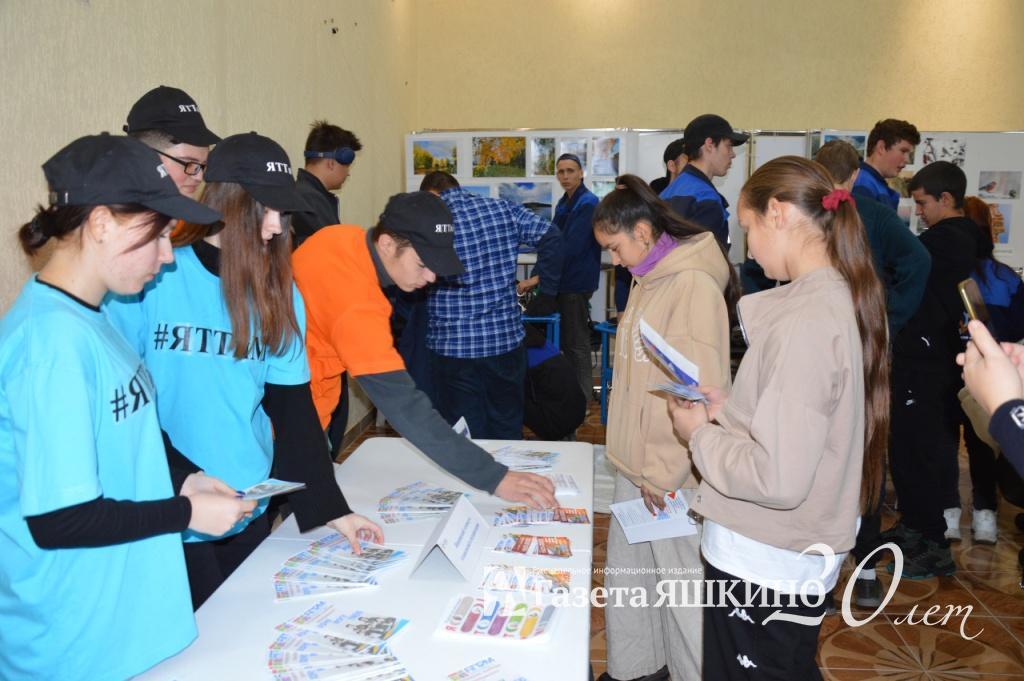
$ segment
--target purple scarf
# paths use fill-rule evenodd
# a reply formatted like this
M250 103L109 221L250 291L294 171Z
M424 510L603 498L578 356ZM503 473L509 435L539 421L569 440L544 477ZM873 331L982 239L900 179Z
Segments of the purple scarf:
M641 263L635 266L628 268L632 275L637 276L643 276L649 273L658 263L663 258L677 246L679 243L666 232L663 232L653 247Z

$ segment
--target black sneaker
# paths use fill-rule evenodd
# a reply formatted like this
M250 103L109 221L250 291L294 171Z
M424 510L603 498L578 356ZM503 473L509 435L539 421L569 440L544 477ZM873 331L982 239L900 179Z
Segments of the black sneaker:
M950 576L956 573L956 566L947 542L941 543L923 538L915 545L904 549L904 560L902 577L914 580L925 579L937 576ZM890 574L894 573L895 561L886 565L886 569Z
M921 533L908 527L901 522L899 522L888 530L880 534L881 543L894 543L904 551L920 542L924 538Z
M858 607L873 610L877 608L882 603L882 591L880 583L877 579L857 579L854 588L854 602Z
M657 671L649 675L632 680L633 681L669 681L669 673L667 665ZM607 672L604 672L598 679L598 681L618 681Z

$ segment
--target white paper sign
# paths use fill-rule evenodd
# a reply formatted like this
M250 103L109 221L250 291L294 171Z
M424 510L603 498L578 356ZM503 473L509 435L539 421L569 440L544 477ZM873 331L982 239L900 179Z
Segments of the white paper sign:
M453 572L461 576L463 580L469 580L483 550L488 528L486 521L466 497L461 497L452 508L440 521L425 544L424 548L411 573L411 577L443 578L452 576Z

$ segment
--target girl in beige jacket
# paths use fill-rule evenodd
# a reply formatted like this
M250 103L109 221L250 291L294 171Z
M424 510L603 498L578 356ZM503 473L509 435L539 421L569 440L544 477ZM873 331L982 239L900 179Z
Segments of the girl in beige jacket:
M673 379L645 350L637 330L641 319L651 325L666 341L699 366L702 379L714 385L728 385L730 375L729 310L739 291L735 275L713 233L678 216L639 178L629 175L620 178L620 187L606 197L595 211L594 230L597 241L610 251L613 263L628 266L635 281L617 330L615 365L607 431L607 457L617 469L615 502L642 497L648 508L664 507L664 495L681 489L688 502L697 487L688 450L674 434L664 392L652 392L652 386ZM700 679L701 639L701 611L694 607L653 607L658 600L657 583L664 580L699 580L702 573L699 534L628 545L617 521L609 529L606 586L634 596L640 590L646 594L646 607L616 606L612 600L606 610L606 632L608 640L608 674L615 679L646 678L666 666L673 679Z
M713 583L711 605L704 610L704 678L719 680L773 678L820 680L815 655L826 593L834 587L842 560L854 544L858 519L865 508L877 504L888 426L888 367L884 291L875 273L865 233L849 193L837 188L823 166L799 157L781 157L759 168L741 191L738 213L750 253L772 279L789 280L790 284L742 298L738 314L749 346L730 395L706 381L707 408L673 400L671 408L677 434L688 442L702 481L692 507L705 518L702 549L707 565L706 578ZM726 580L739 580L733 594L760 593L738 607L724 598L718 586Z

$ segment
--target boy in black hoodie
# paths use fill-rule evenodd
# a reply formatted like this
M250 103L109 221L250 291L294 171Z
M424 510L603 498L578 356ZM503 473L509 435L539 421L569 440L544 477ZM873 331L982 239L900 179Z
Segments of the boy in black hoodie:
M942 491L955 484L960 420L957 393L961 385L960 370L954 359L962 349L959 331L963 314L957 284L970 276L978 256L982 231L965 216L962 208L966 187L966 175L953 163L938 161L918 171L909 185L919 218L928 228L919 238L931 255L932 264L921 306L895 339L893 354L893 394L890 451L890 466L902 516L899 524L882 536L899 544L904 554L904 577L916 579L953 574L956 570L946 538Z

